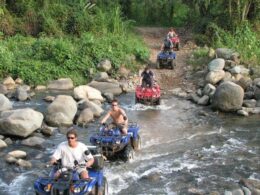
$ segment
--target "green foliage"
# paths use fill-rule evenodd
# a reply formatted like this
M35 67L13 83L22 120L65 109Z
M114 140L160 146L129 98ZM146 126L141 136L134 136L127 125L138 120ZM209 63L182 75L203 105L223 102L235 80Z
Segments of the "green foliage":
M190 57L188 61L191 65L192 64L193 69L196 70L204 69L205 65L209 62L210 59L209 54L209 48L207 47L200 47L196 49L195 49Z
M240 53L242 59L244 63L249 64L256 66L260 61L260 41L257 37L257 35L252 29L248 23L245 23L240 26L237 27L233 32L225 31L217 26L215 25L211 25L207 32L210 37L211 34L212 39L212 43L214 47L224 47L231 48Z

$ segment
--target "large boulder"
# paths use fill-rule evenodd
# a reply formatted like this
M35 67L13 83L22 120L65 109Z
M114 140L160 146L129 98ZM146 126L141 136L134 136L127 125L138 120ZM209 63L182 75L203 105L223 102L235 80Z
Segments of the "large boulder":
M85 109L87 108L91 109L92 113L93 113L94 117L100 117L101 115L104 111L101 106L92 101L86 100L82 101L84 102L80 102L81 106L80 104L81 109Z
M77 110L77 104L75 100L70 96L64 95L58 95L54 101L48 106L46 115L45 119L49 126L69 126L73 124L73 120L76 114Z
M82 86L75 87L74 90L74 98L78 100L84 99L93 100L98 100L102 102L104 101L104 98L102 96L100 91L90 86L86 85L80 85Z
M231 60L237 62L235 63L239 63L240 59L240 55L236 52L235 53L232 49L224 48L220 48L216 49L216 55L218 58L222 58L226 60Z
M215 93L213 97L212 103L213 107L222 111L226 111L227 112L232 111L236 111L240 109L241 109L243 101L244 94L244 90L238 85L232 82L228 81L226 82L224 82L218 86Z
M74 87L73 85L73 81L69 78L61 78L57 80L55 80L50 82L47 87L48 89L61 90L68 90L73 88Z
M11 135L23 137L26 137L41 127L43 119L43 117L42 113L36 111L30 108L26 108L24 109L20 109L7 111L3 111L0 116L0 134L7 135Z
M6 96L2 94L0 94L0 111L8 110L12 109L12 104Z
M97 89L100 91L101 91L102 94L107 93L105 92L112 93L114 95L120 95L122 93L122 89L119 83L120 82L115 81L107 82L101 82L93 81L88 84L88 85Z
M223 70L225 65L225 60L221 58L219 58L212 60L208 65L209 72L210 71L216 71Z

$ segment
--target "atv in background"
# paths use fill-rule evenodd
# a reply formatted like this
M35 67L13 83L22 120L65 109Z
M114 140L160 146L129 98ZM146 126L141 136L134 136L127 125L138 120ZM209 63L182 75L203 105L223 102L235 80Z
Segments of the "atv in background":
M176 67L176 61L175 63L176 57L176 53L174 52L170 49L164 49L164 50L160 52L157 56L157 62L156 66L158 69L163 68L167 68L174 69L175 65Z
M173 45L173 49L179 51L180 49L180 40L177 34L176 36L172 37L171 40Z
M101 149L101 153L109 160L118 159L118 158L126 162L127 161L132 160L134 157L134 152L140 149L141 147L141 139L139 133L140 128L139 127L136 123L130 122L128 126L128 132L126 135L122 135L119 128L117 127L110 127L110 125L105 124L100 127L98 133L90 137L90 141L93 145L97 146Z
M135 103L140 103L148 105L160 105L160 98L161 96L160 87L159 85L155 83L152 87L143 87L140 85L137 86L135 90Z
M107 180L103 173L104 160L101 154L93 154L94 159L94 163L91 168L88 168L89 179L80 179L79 175L76 170L79 167L84 167L85 165L78 164L76 160L74 163L74 167L70 168L62 167L61 162L62 161L58 161L58 163L52 166L52 169L48 177L39 177L34 183L34 189L36 195L75 195L108 195L108 185ZM54 175L58 169L62 172L59 178L54 178ZM94 150L94 147L92 146L90 151Z

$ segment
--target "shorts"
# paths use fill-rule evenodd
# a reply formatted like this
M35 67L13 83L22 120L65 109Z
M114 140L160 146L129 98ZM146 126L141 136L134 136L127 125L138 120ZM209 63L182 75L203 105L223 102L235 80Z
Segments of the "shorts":
M111 123L112 128L110 129L117 127L121 130L120 131L122 131L122 129L126 128L127 129L128 128L128 124L126 123Z

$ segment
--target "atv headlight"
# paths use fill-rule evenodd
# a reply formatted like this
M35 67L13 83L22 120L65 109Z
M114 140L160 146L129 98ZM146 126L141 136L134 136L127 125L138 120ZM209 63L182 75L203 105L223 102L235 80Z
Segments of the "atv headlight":
M73 190L74 193L80 193L81 192L81 188L79 187L75 187Z
M47 184L44 188L45 193L46 192L50 192L51 188L51 184Z
M120 144L120 140L116 140L115 144L116 142L116 144Z

